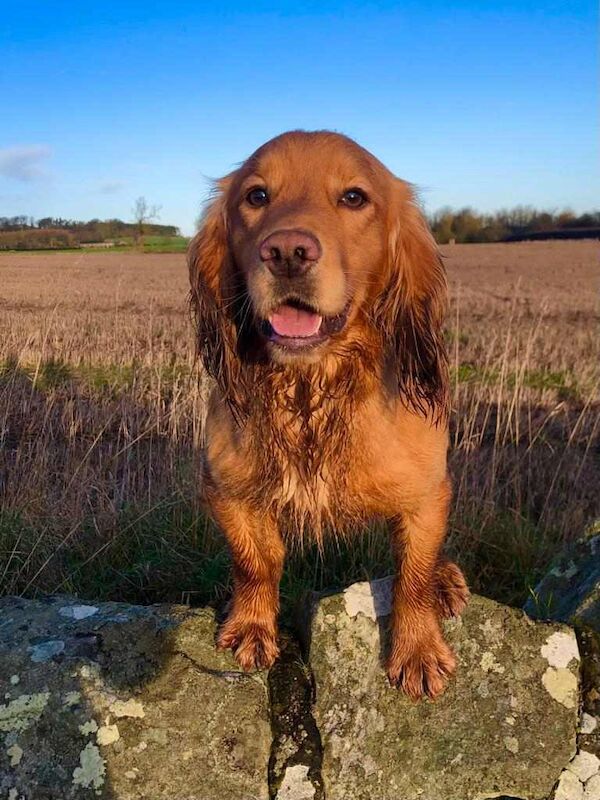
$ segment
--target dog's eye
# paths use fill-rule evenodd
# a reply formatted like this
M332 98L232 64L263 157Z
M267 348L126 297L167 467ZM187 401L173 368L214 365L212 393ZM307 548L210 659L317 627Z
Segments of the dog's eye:
M252 187L246 195L246 200L252 207L261 207L267 205L269 202L269 197L267 191L261 187Z
M344 192L339 202L351 208L359 208L365 205L368 201L366 193L360 189L354 187Z

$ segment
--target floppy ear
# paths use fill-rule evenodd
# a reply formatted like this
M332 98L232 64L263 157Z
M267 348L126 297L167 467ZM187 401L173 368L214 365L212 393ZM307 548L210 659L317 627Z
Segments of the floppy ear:
M432 413L437 421L448 414L448 361L444 343L442 326L446 303L447 289L445 272L437 246L417 205L411 188L406 182L396 179L393 201L390 208L388 255L384 289L375 307L375 319L383 335L387 365L392 367L401 394L408 405L421 413Z
M191 290L190 299L197 335L196 343L197 351L208 374L216 380L226 400L235 407L235 391L239 360L236 353L237 337L229 291L224 297L225 288L232 275L228 243L226 195L233 177L229 175L216 183L213 198L203 214L198 232L188 248L188 261Z

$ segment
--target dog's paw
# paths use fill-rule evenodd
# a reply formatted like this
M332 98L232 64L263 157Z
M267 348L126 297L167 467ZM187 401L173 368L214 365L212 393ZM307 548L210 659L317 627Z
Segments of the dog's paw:
M436 623L427 629L426 634L416 639L408 633L400 633L394 637L391 651L387 666L387 673L391 685L400 688L413 700L418 700L425 696L435 699L445 690L449 679L456 669L456 659L450 647L444 640L438 625Z
M250 671L254 669L267 669L271 667L279 654L275 628L261 623L237 619L236 617L231 617L222 625L217 638L217 647L222 650L231 649L236 660L244 671Z
M453 562L443 558L437 565L435 576L435 590L437 606L440 616L444 618L457 617L462 613L466 606L470 597L470 592L463 574L459 567Z

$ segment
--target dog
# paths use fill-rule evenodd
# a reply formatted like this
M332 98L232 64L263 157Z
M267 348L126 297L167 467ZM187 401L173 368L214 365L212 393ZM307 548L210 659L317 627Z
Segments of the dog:
M448 442L448 369L442 329L446 298L446 277L440 255L409 184L395 177L381 162L351 139L329 131L291 131L266 142L235 171L219 180L189 249L190 293L199 355L213 385L207 405L202 486L210 511L225 535L232 554L234 589L229 614L219 632L217 646L231 649L242 669L269 668L277 657L278 590L288 540L308 535L320 543L328 531L343 532L374 518L388 520L396 567L387 671L390 682L414 698L439 696L455 669L456 659L441 631L440 618L460 614L470 596L461 569L441 555L451 494L446 457Z

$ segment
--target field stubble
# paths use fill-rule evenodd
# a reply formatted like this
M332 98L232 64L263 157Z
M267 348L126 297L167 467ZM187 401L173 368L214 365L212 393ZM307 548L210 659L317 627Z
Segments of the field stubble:
M192 332L187 307L187 277L183 255L71 253L0 255L0 593L75 592L83 596L147 602L181 600L199 603L219 599L228 592L229 562L224 542L197 505L196 468L205 388L194 365ZM448 547L464 567L474 589L509 603L521 603L562 543L600 514L599 389L598 306L595 243L584 241L443 247L452 294L446 329L452 369L451 467L455 492ZM349 545L332 538L322 556L312 548L291 556L282 585L286 611L305 589L318 589L385 574L391 568L386 532L373 526Z

